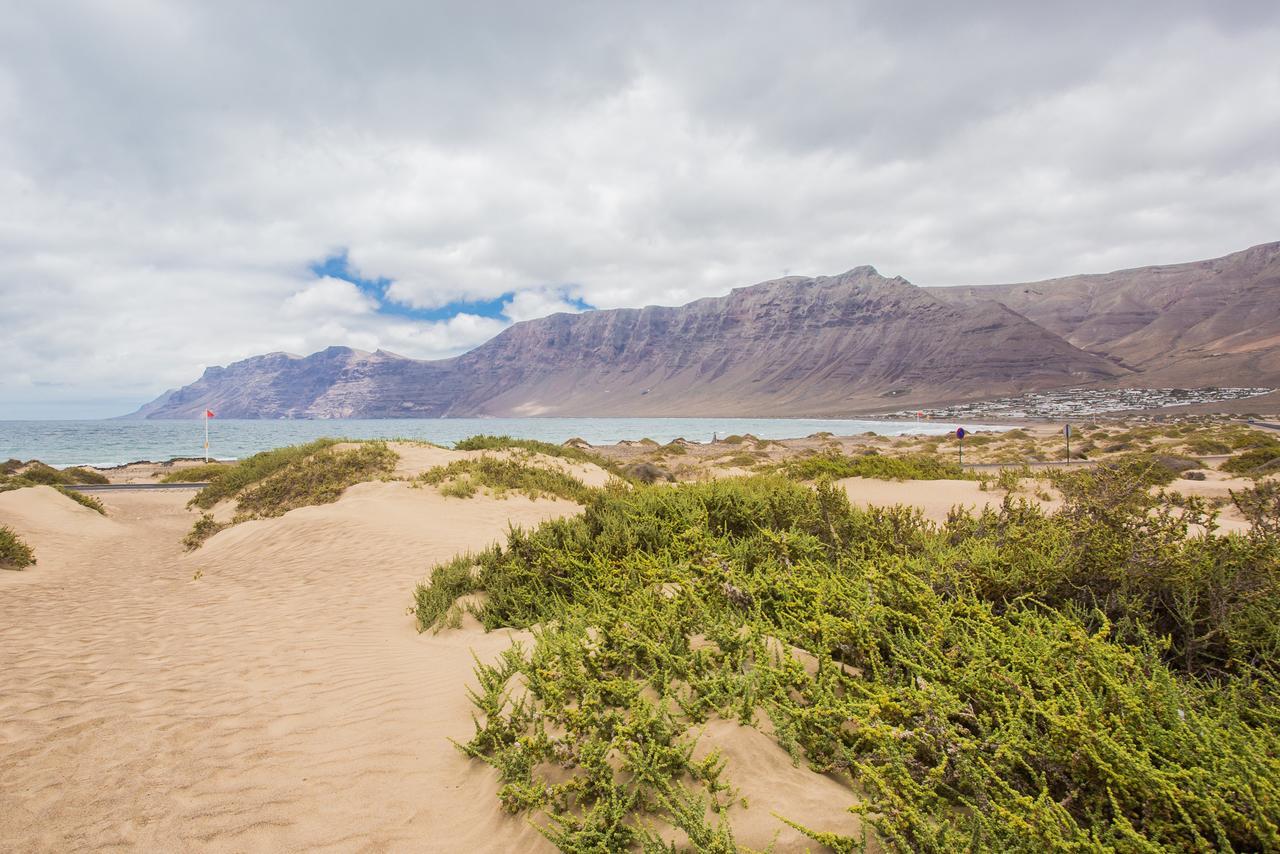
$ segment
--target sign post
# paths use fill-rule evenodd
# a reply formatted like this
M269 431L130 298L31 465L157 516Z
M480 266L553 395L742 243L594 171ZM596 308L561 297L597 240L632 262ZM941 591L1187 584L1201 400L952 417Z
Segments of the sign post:
M204 413L204 424L205 438L204 442L205 460L206 465L209 461L209 419L215 416L211 410L206 409Z
M963 438L967 435L967 431L962 427L958 427L955 433L959 443L959 464L963 467Z
M1067 423L1064 427L1063 431L1065 439L1066 449L1066 463L1070 464L1071 459L1070 450L1071 426Z

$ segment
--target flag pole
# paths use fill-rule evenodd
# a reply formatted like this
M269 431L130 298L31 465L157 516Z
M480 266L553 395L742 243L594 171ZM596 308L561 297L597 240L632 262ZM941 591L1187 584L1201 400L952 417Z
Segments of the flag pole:
M205 454L204 456L206 464L208 464L209 458L209 453L208 410L207 408L204 413L204 427L205 435L204 448Z

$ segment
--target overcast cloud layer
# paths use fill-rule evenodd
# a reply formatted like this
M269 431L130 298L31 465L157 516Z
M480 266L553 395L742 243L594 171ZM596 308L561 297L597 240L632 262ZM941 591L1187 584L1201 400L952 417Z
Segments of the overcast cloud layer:
M513 321L576 308L675 304L785 274L833 274L863 263L924 285L993 283L1209 257L1280 237L1280 3L701 3L697 4L332 2L0 2L0 418L117 415L214 365L273 350L307 353L335 343L434 358L470 349ZM345 253L350 277L379 283L364 288L314 269Z

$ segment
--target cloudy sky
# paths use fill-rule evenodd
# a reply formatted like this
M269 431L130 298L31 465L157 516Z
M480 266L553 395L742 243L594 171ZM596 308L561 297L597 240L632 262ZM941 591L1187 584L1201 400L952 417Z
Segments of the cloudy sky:
M274 350L307 353L335 343L425 357L449 356L478 344L512 322L560 310L678 303L785 274L831 274L865 263L921 284L992 283L1212 257L1280 237L1280 5L1274 2L938 3L477 3L182 0L0 1L0 418L112 416L197 377L204 367Z

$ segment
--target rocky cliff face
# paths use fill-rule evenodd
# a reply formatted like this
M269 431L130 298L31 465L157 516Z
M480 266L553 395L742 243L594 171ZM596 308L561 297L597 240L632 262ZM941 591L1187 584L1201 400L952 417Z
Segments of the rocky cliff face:
M1031 283L959 288L929 288L932 295L956 305L973 305L980 301L997 301L1084 350L1108 355L1134 370L1124 382L1155 386L1280 385L1280 246L1279 242L1262 245L1216 259L1182 264L1152 266L1104 274L1077 276Z
M272 354L209 370L196 383L162 396L135 414L146 418L192 418L208 407L223 417L269 418L498 416L516 415L839 415L1117 379L1129 372L1104 356L1088 353L1005 306L973 296L953 303L899 278L885 279L868 266L838 276L774 280L680 307L653 307L558 315L514 325L482 346L454 359L431 362L335 347L306 357Z

